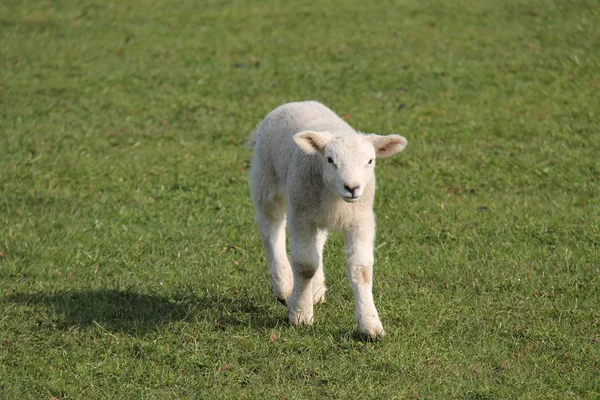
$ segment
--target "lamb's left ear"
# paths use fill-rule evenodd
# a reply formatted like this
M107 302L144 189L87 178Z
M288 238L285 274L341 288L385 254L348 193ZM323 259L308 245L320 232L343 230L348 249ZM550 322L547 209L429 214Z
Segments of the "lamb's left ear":
M305 153L309 154L313 154L317 152L322 153L327 143L333 139L332 135L328 132L322 132L305 131L295 134L293 138L296 143Z
M379 158L383 158L391 156L401 151L405 148L407 144L407 140L403 137L399 135L389 135L383 136L374 134L370 134L365 136L373 145L376 151L376 156Z

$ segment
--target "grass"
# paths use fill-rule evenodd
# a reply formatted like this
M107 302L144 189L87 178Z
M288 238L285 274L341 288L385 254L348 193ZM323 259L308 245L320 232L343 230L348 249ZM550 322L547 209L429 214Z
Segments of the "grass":
M474 398L600 398L600 180L600 33L596 1L396 1L362 2L204 1L52 2L7 0L0 7L0 399L299 398ZM248 151L242 146L252 129L270 110L286 101L318 99L346 117L359 131L405 134L410 144L402 155L378 163L378 225L374 293L388 337L377 343L361 342L356 333L351 289L346 277L339 235L326 245L327 303L316 308L316 325L295 330L286 323L286 310L273 299L247 186Z

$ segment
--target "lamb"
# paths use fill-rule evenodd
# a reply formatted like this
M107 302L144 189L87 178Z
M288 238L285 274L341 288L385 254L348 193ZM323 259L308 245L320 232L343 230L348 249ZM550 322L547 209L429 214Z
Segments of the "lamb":
M343 231L347 260L348 274L355 296L356 318L362 335L371 339L383 337L385 333L373 300L372 287L373 251L375 235L375 219L373 211L375 188L375 158L389 157L403 150L408 141L400 135L383 136L359 133L327 107L315 101L285 103L269 113L259 125L248 143L254 150L250 171L251 193L256 210L256 218L266 255L274 293L279 301L288 305L289 321L292 326L313 324L313 305L324 301L326 289L322 254L329 230ZM291 265L286 252L286 217L290 237Z

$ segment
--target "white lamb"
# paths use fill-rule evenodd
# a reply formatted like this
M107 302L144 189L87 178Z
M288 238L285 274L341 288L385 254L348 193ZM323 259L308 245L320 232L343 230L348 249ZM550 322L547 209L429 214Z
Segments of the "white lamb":
M343 231L349 276L356 299L356 316L361 334L370 338L383 337L384 331L373 300L372 285L373 250L375 234L375 220L372 207L375 193L375 157L388 157L404 149L407 143L404 137L397 135L382 136L358 133L332 111L317 101L287 103L269 113L254 133L249 143L254 149L250 174L252 198L257 211L257 221L265 250L275 296L283 303L288 303L290 325L296 326L313 323L313 305L324 301L325 287L322 254L329 230ZM291 267L286 252L286 213L291 247Z

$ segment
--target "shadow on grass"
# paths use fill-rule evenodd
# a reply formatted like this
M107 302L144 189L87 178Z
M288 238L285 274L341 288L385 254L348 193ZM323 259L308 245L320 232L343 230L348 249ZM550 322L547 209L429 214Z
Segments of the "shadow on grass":
M44 293L24 294L17 294L4 298L4 301L38 308L37 320L39 325L51 325L58 329L68 329L72 327L83 328L94 325L98 325L105 330L133 334L141 334L159 329L163 325L179 321L193 323L200 321L205 327L207 322L216 330L224 330L230 328L250 327L256 329L272 328L285 322L284 318L272 315L266 307L254 304L251 299L244 296L235 297L217 296L200 297L192 293L176 294L168 297L154 294L142 294L131 290L103 289L61 292L53 294Z

